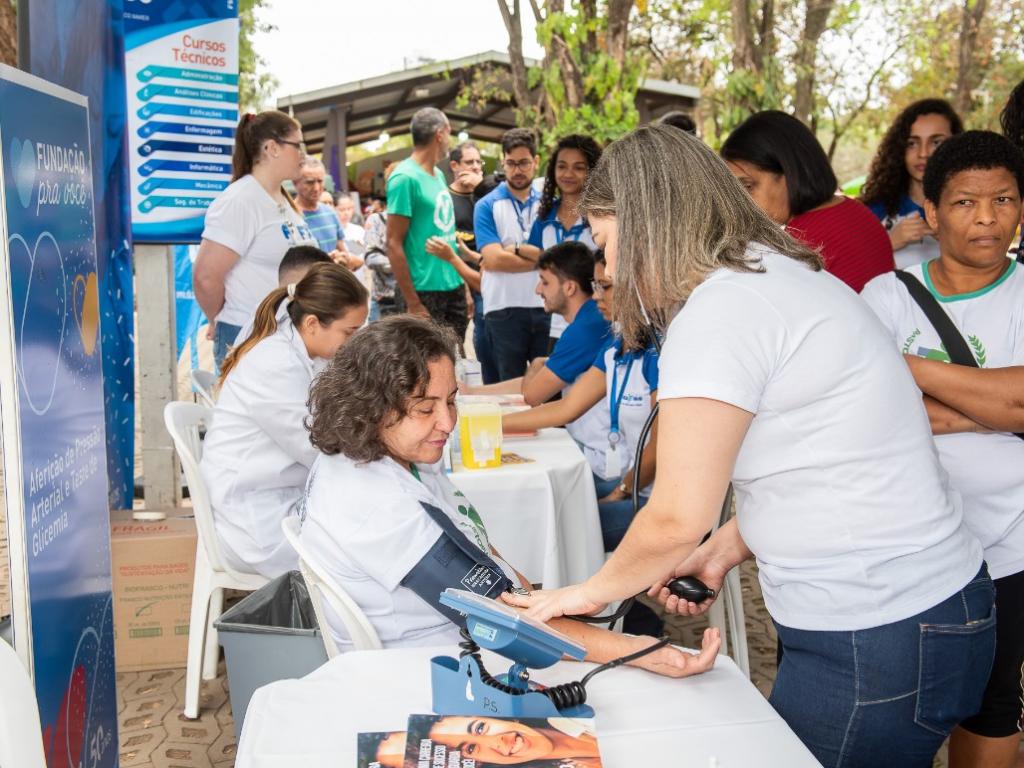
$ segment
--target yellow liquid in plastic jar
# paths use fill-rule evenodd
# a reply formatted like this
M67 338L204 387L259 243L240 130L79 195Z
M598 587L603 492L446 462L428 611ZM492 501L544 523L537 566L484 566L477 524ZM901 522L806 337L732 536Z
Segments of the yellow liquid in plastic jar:
M468 469L482 469L500 466L502 437L501 408L497 403L464 403L459 406L459 425L463 465Z

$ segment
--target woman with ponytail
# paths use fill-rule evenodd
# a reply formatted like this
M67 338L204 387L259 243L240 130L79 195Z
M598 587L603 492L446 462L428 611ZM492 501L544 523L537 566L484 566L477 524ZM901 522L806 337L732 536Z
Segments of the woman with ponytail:
M273 110L243 115L236 130L232 162L232 183L216 198L207 211L202 239L193 269L193 280L196 297L210 323L216 364L220 365L242 326L252 315L262 298L276 286L278 265L287 249L295 245L317 245L303 217L281 184L298 176L305 153L300 124L285 113Z
M281 520L294 512L317 451L311 444L305 423L310 386L314 378L354 332L364 324L367 314L367 291L347 268L334 264L317 264L299 281L273 290L257 308L252 333L229 353L223 364L220 394L204 444L201 470L208 488L222 553L232 567L272 578L297 567L297 557L284 540L280 527Z

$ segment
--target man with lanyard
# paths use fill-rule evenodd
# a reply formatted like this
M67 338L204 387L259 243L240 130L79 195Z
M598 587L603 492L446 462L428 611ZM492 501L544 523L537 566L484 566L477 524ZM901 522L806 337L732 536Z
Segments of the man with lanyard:
M474 230L477 246L484 260L481 293L484 299L486 328L499 379L503 381L523 376L530 361L547 353L550 318L544 311L541 297L535 293L537 260L542 250L527 243L535 219L540 197L533 185L534 172L539 163L534 135L526 129L511 129L502 137L503 163L507 179L477 203L474 214Z

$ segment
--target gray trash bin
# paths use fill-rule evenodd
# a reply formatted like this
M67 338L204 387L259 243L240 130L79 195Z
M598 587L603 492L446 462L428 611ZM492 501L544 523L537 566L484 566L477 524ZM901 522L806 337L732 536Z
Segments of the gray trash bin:
M300 573L292 571L275 579L243 599L223 614L214 624L218 631L220 644L224 647L236 739L240 736L248 703L255 689L278 680L303 677L325 663L327 656L307 588Z

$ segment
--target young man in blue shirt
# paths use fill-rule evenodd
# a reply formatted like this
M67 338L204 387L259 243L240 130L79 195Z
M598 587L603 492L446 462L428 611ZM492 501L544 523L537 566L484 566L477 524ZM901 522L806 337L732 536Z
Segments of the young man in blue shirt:
M524 376L469 390L474 394L522 394L526 403L533 406L546 402L573 384L579 376L589 369L611 333L610 323L603 317L592 297L593 289L594 260L592 252L582 242L566 241L543 252L537 262L538 281L534 291L542 298L545 311L559 314L569 323L549 357L538 357L532 360ZM574 438L585 446L602 444L608 440L608 409L603 400L566 428Z

